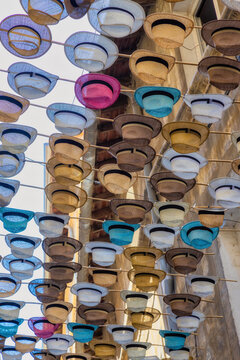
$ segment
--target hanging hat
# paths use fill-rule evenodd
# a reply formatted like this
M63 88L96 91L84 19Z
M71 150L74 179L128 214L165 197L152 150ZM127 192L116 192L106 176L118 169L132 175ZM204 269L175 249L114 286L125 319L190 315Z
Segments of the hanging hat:
M198 221L194 221L186 224L182 227L180 234L182 241L186 244L195 248L196 249L203 249L207 248L211 246L213 241L217 238L219 232L219 228L217 227L213 228L209 228L204 226Z
M82 207L86 203L87 199L87 193L79 187L75 186L67 186L59 184L54 182L48 184L45 188L45 193L50 203L58 210L63 213L72 213L78 208Z
M34 219L36 223L39 227L39 231L43 236L48 237L56 237L61 236L63 232L64 226L68 224L70 217L67 215L50 214L48 213L38 212L36 213L35 214Z
M50 352L45 349L39 350L41 349L35 349L35 350L31 352L31 354L34 359L35 360L59 360L59 356L54 355L50 353Z
M162 250L173 246L174 244L175 237L178 233L179 231L175 228L170 227L163 224L149 224L144 227L144 234L150 239L151 243L151 245L158 249Z
M30 211L11 208L5 207L7 208L0 208L0 219L3 223L4 228L8 231L13 233L17 233L21 232L25 230L27 226L29 221L33 218L34 214L34 212Z
M5 150L10 152L14 154L18 154L26 151L28 147L28 146L32 144L36 138L37 134L37 130L34 128L23 125L6 124L2 123L1 125L0 123L0 137L2 144L2 148Z
M6 320L0 319L0 335L6 337L6 338L9 337L13 336L17 333L18 329L19 326L23 323L24 319L18 318L17 319L11 320Z
M147 36L151 39L159 46L163 48L170 49L177 48L182 46L186 37L192 32L194 25L193 21L189 18L181 16L171 13L154 13L147 16L144 23L144 29Z
M73 306L71 303L62 301L63 300L57 300L57 301L47 304L42 304L41 308L42 314L46 317L48 321L54 324L60 324L64 323L67 319L68 315L69 315L73 308Z
M163 254L161 250L154 248L146 247L136 246L134 247L129 247L124 250L124 254L126 258L130 261L131 261L131 264L133 267L138 266L145 266L150 268L154 268L155 267L155 263Z
M55 334L50 337L43 340L43 342L47 347L48 351L54 355L60 355L65 354L68 350L68 348L72 346L74 344L74 340L72 336L71 335Z
M29 101L23 98L6 92L0 91L0 121L3 122L16 122L19 118L28 108L30 104Z
M222 0L225 5L229 8L233 10L239 11L240 13L240 7L239 0Z
M240 180L231 178L230 177L227 177L223 178L218 178L214 179L210 182L208 186L208 190L211 196L216 200L218 205L228 209L233 208L239 207L240 205Z
M163 202L159 201L154 203L154 208L155 214L159 217L162 224L168 226L173 227L177 227L181 226L184 221L184 219L189 210L189 204L184 202L179 201Z
M90 74L86 74L81 76L76 80L75 87L75 94L80 103L88 108L93 109L104 109L109 107L115 103L118 98L120 94L121 86L119 82L116 78L103 74L94 73Z
M21 285L21 281L18 279L9 274L4 273L0 273L0 298L5 298L14 295L19 289Z
M217 282L217 278L212 276L205 276L193 275L189 275L187 278L187 285L191 287L191 291L195 294L196 294L202 297L206 297L214 294L214 290L216 282Z
M85 320L87 324L100 325L100 326L105 324L106 323L108 319L110 314L115 312L115 306L110 303L101 303L95 306L90 306L80 305L77 310L77 312L80 317Z
M191 315L182 316L178 316L172 313L171 312L170 318L177 326L180 331L189 332L191 333L197 331L198 328L201 322L202 322L206 319L205 318L204 314L198 311L194 310L193 311Z
M29 352L34 351L36 343L38 342L38 338L34 336L23 335L17 334L19 335L15 335L12 340L15 342L15 349L21 353L24 354Z
M67 326L68 330L73 333L73 337L75 341L82 343L86 343L92 340L94 335L94 330L95 332L98 328L98 326L96 325L81 324L81 323L70 322Z
M172 267L173 267L176 272L183 274L188 274L192 272L196 271L198 263L200 263L201 260L203 256L203 253L197 250L189 248L175 248L167 251L165 255L165 258L168 264Z
M138 230L141 226L138 224L130 224L123 222L111 220L105 220L103 223L102 227L105 232L109 234L110 240L112 243L121 246L123 246L131 244L132 240L133 240L134 232Z
M25 157L24 153L14 154L10 152L5 150L5 149L1 144L0 147L0 178L5 177L7 178L12 177L20 173L23 168L25 164Z
M201 31L201 35L203 39L207 44L216 49L223 54L229 56L235 56L240 54L240 40L239 42L240 34L240 20L213 20L204 24Z
M111 266L115 261L115 257L123 252L123 248L120 246L107 242L95 241L91 241L85 244L85 252L88 253L92 253L92 261L96 264L102 266Z
M186 316L191 315L193 311L199 304L201 300L202 299L198 296L190 294L186 294L181 293L177 294L172 294L165 296L164 296L163 300L165 304L170 305L171 309L171 310L175 315L180 316Z
M131 322L134 327L139 330L148 330L152 328L153 323L154 323L159 319L161 314L157 309L153 308L146 308L142 311L134 312L128 311L130 310L125 310L125 313L129 315L130 319Z
M41 260L33 256L26 259L24 258L17 258L11 254L6 256L2 259L2 263L3 267L11 273L14 277L20 280L24 280L29 279L33 276L33 272L38 269L42 266L42 264Z
M198 71L209 78L210 84L221 90L228 91L236 89L240 83L240 62L232 59L220 56L210 56L201 60L198 66Z
M82 243L79 241L73 238L62 235L63 236L52 238L47 238L43 241L42 245L44 252L56 262L65 262L72 261L74 257L75 253L79 252L82 247Z
M127 290L122 290L120 293L120 295L123 301L127 304L127 308L128 310L136 313L137 312L144 312L147 306L147 300L151 298L153 294L144 292L139 292Z
M220 208L213 209L215 208L211 208L207 209L199 209L198 212L198 218L202 225L208 227L212 228L215 227L221 227L223 224L224 220L224 216L225 212L224 209L218 209Z
M36 336L42 339L45 339L51 337L58 328L61 325L59 324L53 324L48 321L45 317L33 317L28 320L28 325L30 329L34 332Z
M0 207L3 207L9 205L13 197L15 196L18 191L20 184L20 182L16 180L2 179L0 179Z
M126 171L131 172L139 171L143 170L145 165L149 163L154 159L156 154L154 149L150 146L139 147L135 147L124 141L120 141L109 148L108 152L116 158L119 168Z
M159 332L161 336L165 339L165 344L168 348L176 350L180 349L184 346L186 338L190 335L190 333L180 332L165 330L160 330Z
M23 8L31 19L33 21L38 24L43 25L54 25L58 23L59 21L63 19L68 15L64 5L64 0L45 0L37 1L37 2L33 0L21 0L21 4Z
M163 271L158 269L153 269L148 267L142 266L136 266L128 272L128 276L129 280L135 284L137 288L143 291L156 291L158 288L160 282L163 281L167 274Z
M123 349L126 350L127 354L129 359L137 359L141 358L141 359L146 355L146 351L150 348L152 344L148 342L138 342L132 341L125 344L122 344Z
M113 212L122 220L127 222L131 224L135 224L139 223L143 221L146 214L150 211L152 207L152 203L149 201L145 200L121 199L112 199L110 203L110 207Z
M75 284L71 287L71 291L74 295L78 296L79 303L88 306L96 306L101 302L101 298L107 295L109 291L105 288L91 283L85 282L80 282Z
M167 348L166 351L167 355L168 353L172 360L182 360L180 359L187 360L193 360L193 359L190 355L190 349L186 347L182 347L181 349L171 349Z
M112 341L101 339L103 340L95 340L95 339L90 342L90 349L94 351L95 355L95 357L103 359L109 359L116 358L116 355L117 349L119 346L118 344Z
M161 122L154 118L146 116L134 114L121 114L114 119L113 126L117 133L122 137L125 142L130 144L136 147L141 147L149 145L151 139L156 137L160 133L162 126Z
M2 359L5 360L21 360L22 358L22 353L12 346L5 346L2 350Z
M83 17L88 11L91 4L95 0L64 0L64 3L69 16L74 19L79 19Z
M0 32L2 45L12 54L19 57L27 59L32 59L40 57L46 53L50 49L51 45L52 38L50 30L47 26L37 24L31 20L29 16L23 15L11 15L2 20L0 26L1 30Z
M107 330L112 336L114 341L119 344L121 345L129 343L133 341L134 341L134 334L136 331L136 330L133 326L125 325L119 325L115 324L117 325L109 325L107 326Z
M31 99L35 99L43 97L49 93L55 86L57 82L59 77L40 69L37 67L27 63L23 62L19 62L11 65L8 69L8 78L7 78L9 86L16 92L25 98Z
M12 255L17 258L27 259L33 256L34 250L40 245L41 241L41 239L36 237L31 237L23 235L13 234L7 234L5 237L5 241L8 247L10 247Z
M50 277L55 281L63 281L67 283L72 282L74 274L75 273L77 273L81 270L82 266L81 264L73 262L50 262L46 263L47 262L43 263L43 267L46 271L50 273Z
M237 132L233 132L231 138L231 139L233 143L237 149L238 152L240 152L240 133L239 131Z
M167 87L151 86L144 86L136 89L135 94L134 92L134 97L138 105L148 113L152 116L159 118L166 117L172 112L173 106L180 99L181 93L178 89L174 88Z
M84 353L84 355L82 355L74 353L65 353L67 354L63 354L62 357L63 360L90 360L91 358L90 354Z
M139 30L143 24L145 14L144 10L141 5L133 1L127 0L96 0L91 6L88 12L88 19L93 28L98 32L111 37L120 38L127 36Z
M38 300L43 303L49 303L57 301L60 293L65 290L66 286L66 282L57 282L51 279L34 279L29 283L28 288L32 295L37 297Z
M118 276L118 272L107 269L99 269L95 270L89 269L89 272L92 276L94 284L105 287L110 287L114 285L117 281Z
M172 148L179 153L186 154L198 151L201 145L205 142L208 137L209 133L209 128L205 125L194 122L171 122L166 124L165 124L162 130L162 134L166 141L171 144Z
M25 302L23 301L14 301L4 300L0 300L0 318L4 320L14 320L18 318L20 310L25 306Z

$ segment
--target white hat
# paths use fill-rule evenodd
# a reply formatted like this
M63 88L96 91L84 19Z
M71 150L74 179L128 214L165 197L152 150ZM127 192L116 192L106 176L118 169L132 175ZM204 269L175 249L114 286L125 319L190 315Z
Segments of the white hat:
M115 324L113 325L107 325L107 331L113 336L113 340L119 344L125 344L133 341L134 337L134 332L135 334L136 330L133 326L125 325L119 325Z
M106 242L94 241L90 241L92 242L88 242L85 246L85 252L88 253L92 253L92 261L97 264L101 266L108 266L112 265L115 261L115 255L121 254L123 252L123 248L120 246L110 243Z
M190 349L185 347L184 347L180 349L170 349L166 348L166 353L170 355L172 360L190 360Z
M5 298L11 296L16 293L19 289L21 285L21 281L18 279L9 274L4 273L0 273L0 298Z
M11 248L11 252L13 256L19 258L26 259L32 256L35 249L40 245L41 241L41 239L36 237L32 237L23 235L13 234L7 234L5 237L5 241L7 245Z
M23 355L21 352L16 350L15 347L9 346L5 346L2 350L2 359L5 360L21 360Z
M122 344L122 346L127 352L128 358L131 359L141 359L146 356L146 351L150 348L152 344L147 342L134 342L134 341L126 344Z
M23 169L25 162L25 157L24 153L14 154L10 152L6 151L6 150L1 144L0 146L0 179L1 177L5 177L7 178L12 177L16 175Z
M222 0L225 5L231 9L240 12L240 1L238 0Z
M192 115L196 120L202 123L209 124L214 123L222 119L223 112L231 106L233 101L229 96L220 94L195 94L193 95L185 95L184 98L185 103L190 107L191 107Z
M209 162L205 158L198 153L181 154L172 149L168 149L163 155L161 163L163 167L172 172L177 176L183 179L194 179L198 174L200 169L205 166Z
M217 281L217 277L211 276L210 276L209 276L189 275L186 280L187 281L187 285L191 287L191 291L192 293L201 297L206 297L214 294L214 291L215 285Z
M153 294L144 292L140 292L127 290L122 290L120 293L120 295L123 301L126 302L128 310L135 312L140 312L145 310L147 306L147 302L149 298L150 299Z
M2 261L2 265L6 270L10 271L11 275L20 280L30 279L33 275L33 272L38 269L42 266L42 264L41 260L33 256L26 259L18 258L17 258L11 254L4 257Z
M108 289L101 286L96 285L92 283L84 282L81 282L77 283L71 287L71 291L73 294L78 296L78 299L81 304L88 306L94 306L98 305L101 301L101 298L107 295L108 293Z
M14 320L18 318L20 310L25 306L25 302L23 301L14 301L4 300L0 300L0 318L4 319L5 320Z
M45 213L41 212L36 212L34 218L35 222L39 227L39 231L43 236L48 237L57 237L62 235L64 226L68 223L70 218L69 215L62 215Z
M169 307L168 305L166 309L169 314L170 312L170 318L177 326L180 331L187 332L195 332L198 328L201 322L205 321L205 316L202 312L195 310L194 309L191 315L182 316L178 316L173 313L172 313L170 305Z
M208 190L211 196L217 201L218 205L223 206L221 207L229 209L231 208L235 208L240 206L240 180L231 178L230 177L226 177L224 178L220 178L214 179L210 182L208 186Z
M75 341L74 342L73 336L69 335L60 334L56 334L46 339L43 339L44 344L46 344L49 352L54 355L61 355L66 353L69 350L67 349L73 345Z
M0 179L0 207L4 207L10 204L11 201L18 191L20 184L20 182L16 180L2 179Z
M0 123L0 139L2 143L2 148L14 154L25 152L30 144L32 144L35 139L37 135L37 130L34 128L28 126L11 124L6 124L2 123L1 125Z
M144 233L151 241L151 243L155 248L160 249L171 248L174 244L175 237L179 232L179 230L162 224L149 224L144 227Z
M179 226L183 223L185 216L188 212L190 207L187 203L179 201L175 201L163 202L159 201L154 203L154 211L156 215L160 218L161 223L167 226L174 227L174 228Z

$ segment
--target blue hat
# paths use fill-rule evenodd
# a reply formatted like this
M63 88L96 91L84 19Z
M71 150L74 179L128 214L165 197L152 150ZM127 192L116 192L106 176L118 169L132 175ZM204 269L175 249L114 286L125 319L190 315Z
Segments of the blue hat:
M98 326L97 325L93 325L78 323L70 322L72 323L68 323L67 328L68 326L68 330L72 332L74 340L82 343L86 343L92 340L94 335L94 330L95 332L98 328Z
M186 338L187 337L191 334L189 333L183 332L179 332L164 330L160 330L159 332L162 337L165 338L165 343L166 347L170 348L175 350L180 349L184 346Z
M30 211L17 209L13 208L0 208L0 218L3 222L4 228L10 232L15 233L21 232L25 230L29 221L34 217L34 212Z
M213 228L209 228L204 226L199 221L196 221L188 223L182 227L180 234L182 241L186 244L195 248L196 249L204 249L210 247L212 244L213 240L215 240L218 235L219 231L218 227Z
M24 153L22 153L14 154L8 151L1 145L0 146L0 178L7 178L12 177L18 174L23 168L25 164L25 157Z
M62 20L68 16L68 14L64 5L64 0L57 0L56 2L52 1L52 5L49 1L49 8L46 8L46 6L45 2L42 2L43 4L42 9L45 5L45 8L41 11L41 1L38 2L38 7L40 5L39 11L38 10L33 8L34 12L34 15L35 15L35 13L37 18L39 12L43 16L39 18L41 18L45 20L44 13L47 18L51 19L51 21L43 21L42 24L40 19L36 20L35 21L35 16L33 16L32 15L32 20L41 25L46 25L44 24L53 25L58 23L58 19L60 20ZM20 0L21 4L23 8L30 18L31 18L31 14L29 14L29 0ZM60 18L60 19L59 18L57 12L55 15L54 11L59 11L59 16L60 14L60 8L62 11ZM58 1L61 4L57 4ZM54 4L55 2L55 6L54 8Z
M138 105L142 108L149 114L155 117L160 118L167 116L172 112L173 105L180 99L181 93L178 89L174 88L167 87L149 86L145 86L138 88L135 92L134 96L136 101Z
M104 231L109 234L111 242L117 245L122 246L128 245L132 243L134 232L141 226L138 224L129 224L124 222L109 220L105 221L102 226Z
M11 275L20 280L23 280L31 278L33 276L33 272L38 269L42 266L42 261L34 256L32 256L26 259L21 258L17 258L11 254L4 257L2 263L3 267L7 270L10 271Z
M16 335L17 331L18 331L18 327L23 323L24 319L18 318L19 319L11 320L6 320L0 319L0 335L6 337L10 337Z

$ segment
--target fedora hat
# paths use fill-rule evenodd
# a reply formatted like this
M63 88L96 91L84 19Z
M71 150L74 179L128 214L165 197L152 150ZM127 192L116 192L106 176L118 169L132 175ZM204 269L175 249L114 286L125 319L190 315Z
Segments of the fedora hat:
M68 262L73 260L75 253L79 252L82 247L82 243L79 241L73 238L62 235L63 236L52 238L47 238L43 241L42 246L44 251L53 261L58 262Z
M70 335L59 334L55 334L50 337L46 338L44 338L43 342L47 347L48 351L54 355L61 355L66 353L69 347L71 347L74 343L75 342L72 336Z
M21 285L21 281L18 279L9 274L4 273L0 273L0 298L5 298L14 295L19 289Z
M115 306L110 303L100 303L99 305L93 306L80 305L77 310L78 315L83 319L85 320L87 324L100 325L104 325L107 321L109 317L109 313L110 314L115 312Z
M37 24L33 21L26 15L22 15L18 14L9 16L2 20L1 25L0 23L1 30L0 34L1 38L1 42L4 47L8 51L12 54L21 58L30 59L34 59L42 56L48 51L51 46L52 38L50 30L47 26Z
M120 167L116 164L105 164L98 169L98 174L97 172L98 179L103 186L110 192L114 194L122 194L126 193L129 189L129 188L133 186L137 179L137 174L131 173L131 174L127 171L120 169Z
M123 349L126 351L129 359L137 359L141 358L142 359L146 355L146 351L151 347L151 343L147 342L139 342L131 341L125 344L122 344Z
M226 177L224 178L218 178L214 179L209 183L208 188L209 194L216 200L218 205L228 209L233 208L239 207L240 201L240 180L231 178L230 177Z
M19 118L28 108L30 104L28 100L23 98L6 92L0 91L0 121L3 122L16 122Z
M48 321L45 317L33 317L28 320L28 325L30 329L34 332L36 336L42 339L45 339L51 337L58 328L59 328L60 324L53 324Z
M125 313L130 316L130 320L133 326L138 330L147 330L152 328L153 323L154 323L159 319L161 314L160 311L154 308L146 308L142 311L133 312L125 309Z
M12 346L4 346L1 352L3 360L21 360L22 358L22 353L20 351L16 350L16 348Z
M79 187L70 185L71 186L67 186L63 185L53 182L48 184L45 188L45 193L49 201L55 208L63 213L72 213L78 208L82 207L86 203L87 199L87 193Z
M36 223L39 227L39 231L43 236L48 237L54 237L54 238L62 235L64 227L68 222L70 218L68 215L62 215L54 214L50 213L36 212L34 218L34 219Z
M228 91L234 90L239 86L240 80L240 62L232 59L220 56L210 56L201 60L198 66L198 71L202 74L208 77L210 84L221 90Z
M199 123L193 122L171 122L164 125L162 130L162 134L166 141L171 144L172 148L179 153L186 154L198 151L201 145L205 142L208 137L209 133L209 128L205 125Z
M67 354L63 354L62 357L63 360L90 360L91 358L90 354L84 353L84 355L73 353L65 353Z
M236 147L238 152L240 152L240 133L239 131L237 132L233 132L231 136L232 141L235 146Z
M0 300L0 318L4 320L14 320L18 318L20 310L25 306L25 302L23 301L14 301L4 300Z
M131 172L139 171L143 170L145 165L149 163L154 159L156 154L154 149L148 145L143 147L135 147L124 141L120 141L109 148L108 152L116 158L119 168L126 171Z
M134 97L138 105L148 113L152 116L159 118L166 117L172 112L173 106L180 99L181 93L178 89L169 87L149 86L144 86L136 89L135 94L134 92Z
M171 172L166 171L164 172L156 173L152 175L150 181L155 190L162 196L168 200L173 200L173 201L182 199L186 193L192 189L195 185L197 180L193 179L183 179L177 176Z
M128 272L128 276L129 280L135 284L137 288L143 291L156 291L158 288L160 282L166 277L166 273L163 271L158 269L154 269L144 266L136 266Z
M186 347L182 347L181 349L174 349L166 348L166 353L170 356L172 360L182 360L180 359L187 360L193 360L193 358L194 357L190 356L190 349ZM165 360L167 360L166 358Z
M127 222L130 224L135 224L139 223L143 221L146 214L147 213L152 209L152 203L149 201L145 200L121 199L112 199L110 203L110 207L113 212L122 220Z
M30 211L11 208L5 207L7 208L0 208L0 219L3 223L4 229L5 229L13 233L17 233L21 232L25 230L27 226L29 221L33 218L34 214L34 212Z
M67 326L68 330L73 333L73 337L75 341L82 343L86 343L92 340L94 335L94 333L98 328L98 326L96 325L82 324L83 323L69 322Z
M18 191L20 184L21 183L17 180L1 179L0 180L0 206L3 207L9 205L11 201Z
M149 145L151 139L156 137L161 131L162 125L160 121L154 118L146 116L134 114L121 114L114 119L113 126L117 133L122 137L124 141L136 147L140 146L141 147Z
M11 320L6 320L0 319L0 336L9 337L13 336L17 333L18 329L19 326L23 323L24 319L18 318L17 319Z
M111 76L103 74L94 73L82 75L78 78L75 83L75 94L80 103L86 107L92 109L104 109L109 107L114 104L117 100L120 94L121 86L118 80Z
M180 316L186 316L191 315L193 311L199 304L201 300L202 299L198 296L190 294L186 294L181 293L177 294L172 294L165 296L164 296L163 300L165 304L170 305L171 309L171 310L175 315Z
M187 214L189 210L189 204L181 201L177 201L163 202L159 201L154 203L154 208L155 214L159 217L162 224L171 227L179 227L184 221L184 219Z
M139 30L143 24L145 13L143 8L140 4L130 0L108 0L107 2L104 0L96 0L91 6L88 12L88 19L93 28L98 32L104 35L116 38L121 38L129 35Z
M33 256L34 251L40 244L41 243L41 239L36 237L32 237L23 235L15 234L7 234L5 237L5 241L7 246L10 247L12 255L16 257L17 258L28 259L28 258Z
M31 64L23 62L19 62L11 65L8 69L8 76L7 78L9 86L17 93L25 98L30 99L35 99L43 97L49 93L55 86L57 82L59 77L43 70Z
M88 253L92 253L92 261L96 264L102 266L111 266L115 261L115 259L116 255L120 255L123 251L123 247L113 244L113 243L97 241L91 241L85 244L85 252Z
M131 244L132 240L133 240L134 232L138 230L141 226L138 224L130 224L120 221L109 220L105 220L103 223L102 227L105 232L109 234L110 240L113 243L120 246L123 246Z
M92 340L90 343L90 349L94 351L95 355L97 358L106 359L116 358L116 355L117 349L119 346L118 344L112 341L101 339L103 340Z
M144 29L147 36L151 39L159 46L163 48L170 49L177 48L182 46L186 37L192 32L194 24L192 20L189 18L181 16L171 13L154 13L147 16L144 23Z
M175 248L167 251L165 255L165 258L168 264L177 272L183 274L188 274L192 272L196 271L198 263L200 263L201 260L203 256L203 253L197 250L189 248Z
M240 20L229 20L223 19L225 20L213 20L208 22L203 25L201 32L202 37L207 44L216 49L223 54L229 56L235 56L240 54Z
M206 124L210 124L215 123L221 120L223 116L224 111L232 105L233 101L229 96L221 94L194 94L190 95L185 95L184 98L185 103L191 108L192 115L194 119L202 123Z
M240 7L239 0L222 0L223 3L229 8L233 10L240 11Z
M50 273L50 277L55 281L63 281L67 283L72 282L74 274L74 273L78 273L81 270L82 266L81 264L73 262L50 262L46 263L46 261L43 265L44 270L45 270Z
M120 293L121 299L127 304L127 308L130 312L131 311L135 313L140 312L146 311L145 310L147 306L147 300L151 298L153 294L145 292L139 292L128 290L122 290Z
M60 293L65 290L66 287L66 283L62 281L63 282L57 282L51 279L34 279L28 284L28 288L32 295L37 297L38 300L43 303L51 303L57 301Z
M126 344L130 342L134 341L134 334L136 331L136 330L133 326L125 325L120 325L114 324L116 325L110 324L112 325L107 325L107 330L112 336L114 341L117 343L121 345Z
M181 240L186 244L195 248L196 249L203 249L207 248L211 246L213 241L217 238L219 232L219 228L218 227L210 228L204 226L199 222L201 221L194 221L188 223L183 226L180 232Z
M12 340L15 342L15 349L21 353L24 354L29 352L34 351L36 343L38 342L38 338L35 336L33 336L25 335L18 334L14 336Z
M78 300L82 305L89 306L97 306L101 301L102 297L106 296L108 293L108 289L105 288L91 283L85 282L81 282L74 284L71 288L71 293L72 293L77 296L78 296Z
M131 264L133 267L138 266L145 266L150 268L154 268L155 267L155 263L163 254L161 250L154 248L137 246L135 247L129 247L124 250L124 254L126 258L130 261L131 261Z
M205 317L203 313L195 310L194 309L191 315L178 316L172 313L170 309L170 318L177 326L180 331L187 332L196 332L201 322L205 321Z
M202 297L206 297L214 294L214 290L216 282L217 282L217 278L212 276L211 277L209 276L189 275L187 278L187 285L191 287L191 291L195 294L196 294Z
M171 56L159 54L158 53L146 50L135 50L130 57L129 62L129 66L131 71L133 75L148 84L153 85L158 85L162 83L167 80L167 76L173 67L175 63L175 58Z
M21 4L23 8L28 15L31 19L33 21L38 24L43 25L54 25L58 23L59 21L63 19L68 15L64 5L64 0L45 0L38 2L40 1L28 0L21 0Z
M54 324L60 324L64 323L67 319L68 315L69 315L73 308L73 306L71 303L62 301L63 300L57 300L57 301L49 303L50 304L42 304L41 308L42 314L46 317L48 321Z
M28 146L32 144L36 138L37 134L37 130L34 128L23 125L7 124L2 123L1 125L0 123L0 137L2 144L3 151L4 150L8 151L14 154L18 154L24 152L28 149Z
M35 360L59 360L59 356L54 355L50 353L50 352L45 349L35 349L35 350L31 352L31 354L34 359Z
M220 208L213 209L215 208L211 208L207 209L199 209L198 212L198 218L202 225L208 227L212 228L217 227L221 227L223 224L224 220L224 216L225 212L224 209L218 209Z
M158 249L162 250L173 246L174 244L175 237L178 233L179 231L175 228L170 227L163 224L149 224L144 227L144 234L150 239L151 243L151 245Z
M24 153L14 154L6 150L5 149L1 144L0 146L0 178L5 177L7 178L12 177L20 173L23 168L25 164L25 157Z
M64 0L64 3L69 16L74 19L79 19L83 17L88 11L91 4L95 0Z
M42 264L41 260L33 256L26 259L24 258L17 258L11 254L6 256L2 259L2 263L3 267L7 270L16 278L20 280L30 279L33 275L33 272L38 269L42 266Z
M109 269L99 269L93 270L89 269L89 272L92 276L94 284L105 287L108 287L106 288L113 286L117 281L118 275L117 271L113 271Z
M185 342L186 338L191 334L186 332L181 332L165 330L160 330L159 332L161 336L165 339L165 345L166 347L174 350L178 350L184 347Z

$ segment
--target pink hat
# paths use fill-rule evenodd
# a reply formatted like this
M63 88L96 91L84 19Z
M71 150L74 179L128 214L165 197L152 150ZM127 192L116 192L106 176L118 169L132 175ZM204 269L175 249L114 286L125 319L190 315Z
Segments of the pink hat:
M118 80L113 77L103 74L98 74L93 73L89 74L86 74L78 78L75 84L75 94L80 103L88 108L95 109L102 109L106 108L110 106L118 99L120 92L121 86Z
M45 339L51 337L58 328L61 325L59 324L53 324L48 321L46 317L33 317L28 320L28 325L30 329L34 332L37 337Z

